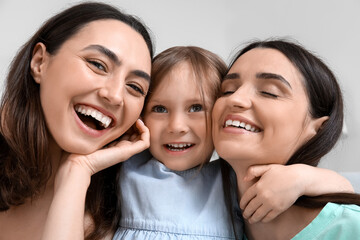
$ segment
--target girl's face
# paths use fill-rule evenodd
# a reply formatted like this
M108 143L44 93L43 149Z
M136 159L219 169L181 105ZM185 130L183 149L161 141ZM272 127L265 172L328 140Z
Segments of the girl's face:
M222 96L216 101L213 111L213 137L215 148L220 156L233 165L240 160L250 165L272 163L285 164L292 154L306 141L316 134L316 130L322 122L311 118L308 108L308 99L303 84L302 76L290 61L279 51L272 49L256 48L239 57L231 68L221 84Z
M150 129L150 150L153 156L169 168L175 170L180 171L192 168L199 165L209 159L213 150L213 146L211 138L211 100L205 96L205 104L204 104L197 86L195 76L191 67L187 62L183 62L173 68L161 81L146 105L144 116L145 125ZM204 115L207 111L207 116Z
M35 47L33 57L31 62L32 74L35 80L40 86L40 98L47 126L52 137L60 148L68 152L83 154L91 153L122 135L138 118L143 106L144 97L148 90L151 61L149 51L146 44L141 35L127 25L117 20L100 20L89 23L76 34L64 43L58 51L53 55L47 53L44 45L39 44Z

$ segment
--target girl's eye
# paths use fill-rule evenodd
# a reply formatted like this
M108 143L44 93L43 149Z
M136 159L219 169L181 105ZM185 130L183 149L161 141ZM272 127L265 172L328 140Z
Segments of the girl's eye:
M155 105L157 106L152 107L152 112L161 113L167 113L167 110L164 106L160 105Z
M101 63L97 61L93 60L88 60L89 63L98 69L102 71L106 72L106 67Z
M191 106L189 112L199 112L203 110L203 109L202 105L198 104L195 104Z
M268 97L274 98L278 98L279 96L275 94L269 92L261 91L262 94Z
M145 96L145 94L141 87L139 87L139 86L135 84L130 83L128 84L127 85L137 92L144 96Z

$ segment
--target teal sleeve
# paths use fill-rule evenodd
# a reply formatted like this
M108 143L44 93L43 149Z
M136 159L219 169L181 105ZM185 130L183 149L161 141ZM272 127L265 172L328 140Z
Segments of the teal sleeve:
M328 203L322 210L316 218L305 228L292 239L295 240L300 240L304 239L309 240L313 239L320 240L339 240L360 239L360 207L356 205L348 205L342 204Z

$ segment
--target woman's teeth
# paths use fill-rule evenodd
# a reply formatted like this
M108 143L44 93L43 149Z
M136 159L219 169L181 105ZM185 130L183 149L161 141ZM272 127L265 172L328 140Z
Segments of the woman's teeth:
M112 120L111 118L107 116L95 109L90 107L81 105L78 105L74 107L76 111L77 112L86 116L90 116L100 122L101 125L105 128L109 127L110 124Z
M182 151L194 145L190 143L181 143L179 144L166 144L167 149L171 150L172 151Z
M242 128L248 131L255 132L260 132L260 129L257 129L256 127L249 125L251 124L246 124L245 122L241 122L237 120L230 120L230 119L225 122L225 127L231 126L233 127Z

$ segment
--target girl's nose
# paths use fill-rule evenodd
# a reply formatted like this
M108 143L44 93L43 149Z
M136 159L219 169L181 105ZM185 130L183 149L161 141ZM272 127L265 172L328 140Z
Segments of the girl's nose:
M185 117L183 113L171 113L168 124L168 131L171 133L187 133L189 129L189 127L186 120L186 115Z

